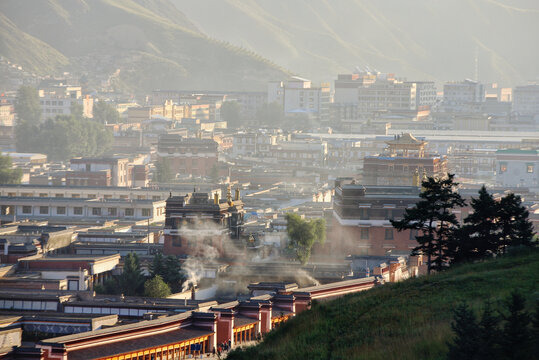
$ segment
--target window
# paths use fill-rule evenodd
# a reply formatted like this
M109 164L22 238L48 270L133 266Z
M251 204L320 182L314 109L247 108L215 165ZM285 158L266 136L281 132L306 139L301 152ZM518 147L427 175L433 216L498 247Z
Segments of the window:
M117 209L115 208L108 208L108 215L111 216L116 216L117 214Z
M360 238L363 240L368 240L369 238L369 228L361 228L361 233Z
M57 207L57 209L56 213L59 215L65 215L66 213L66 207Z
M391 209L385 209L384 212L385 213L384 216L386 220L394 219L393 218L393 213Z
M57 193L56 195L55 193L55 197L58 198L63 198L64 196L64 194Z
M108 194L106 194L105 196L104 194L104 199L112 199L112 195Z
M22 209L22 213L25 214L29 214L33 211L32 210L31 206L23 206Z
M96 199L97 195L96 197L96 194L89 194L88 197L90 199Z
M77 215L82 215L82 207L74 207L74 214Z
M48 214L48 206L40 206L40 208L39 213L42 214Z
M160 196L156 195L158 196L152 196L152 200L160 200Z
M92 215L96 216L100 216L101 214L101 208L92 208Z
M526 169L527 173L534 173L534 164L529 163L526 165Z
M134 209L130 208L126 208L128 209L125 209L125 216L134 216Z
M48 197L48 194L46 193L41 193L40 192L39 197Z
M80 198L80 194L72 194L72 198Z
M150 217L151 215L151 209L145 209L147 208L143 209L142 210L142 216L146 217Z
M507 171L507 163L505 162L501 162L500 165L500 173L503 173Z
M385 240L393 240L393 229L385 229Z
M409 240L416 240L416 238L418 235L418 230L413 229L411 230L410 231Z

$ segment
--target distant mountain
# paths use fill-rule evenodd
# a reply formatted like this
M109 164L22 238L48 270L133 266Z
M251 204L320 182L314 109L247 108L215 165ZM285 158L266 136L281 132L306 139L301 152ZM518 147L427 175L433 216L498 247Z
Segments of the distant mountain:
M143 91L155 89L264 89L267 80L284 77L287 72L271 62L252 52L211 38L202 33L185 15L168 0L1 0L0 5L0 55L22 66L27 70L41 74L49 74L53 71L69 70L109 75L114 74L113 79L119 87Z
M395 73L410 80L429 79L441 82L475 77L475 58L477 53L479 80L486 82L497 82L509 86L539 78L539 47L535 38L539 31L539 2L535 0L350 0L172 0L200 30L211 36L252 50L299 74L318 80L330 80L339 72L351 72L357 66Z

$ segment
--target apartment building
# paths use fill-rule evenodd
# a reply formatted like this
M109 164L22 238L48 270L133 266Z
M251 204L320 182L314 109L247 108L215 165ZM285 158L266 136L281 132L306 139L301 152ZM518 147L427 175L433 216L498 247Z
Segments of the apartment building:
M166 158L169 162L172 172L184 175L203 176L209 176L213 167L217 165L218 157L218 143L211 139L187 138L176 135L161 135L159 138L157 154L160 159Z

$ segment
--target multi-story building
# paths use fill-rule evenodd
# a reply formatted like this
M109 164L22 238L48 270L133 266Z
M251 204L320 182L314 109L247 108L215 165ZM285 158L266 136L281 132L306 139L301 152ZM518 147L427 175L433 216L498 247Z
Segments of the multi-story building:
M539 84L534 84L536 85L518 86L514 89L513 98L513 110L516 114L520 115L524 115L533 116L539 115Z
M159 138L157 154L160 159L166 158L169 162L172 172L177 173L198 176L209 176L213 168L217 165L218 157L218 143L211 139L187 138L176 135L161 135Z
M282 105L284 110L284 115L292 115L305 114L314 117L323 121L329 121L329 107L331 100L329 84L323 84L319 87L313 87L310 80L297 77L292 77L286 82L281 81L271 82L268 85L268 103L276 102Z
M70 115L72 106L76 104L82 105L83 111L83 116L90 118L93 117L93 98L86 96L82 96L82 91L80 86L72 86L60 84L58 85L39 90L39 94L42 111L42 116L44 119L49 118L53 118L57 115Z
M333 219L332 230L329 236L329 245L333 254L337 253L355 255L364 255L409 254L413 248L417 246L416 233L409 230L398 232L391 225L390 220L402 217L406 209L414 205L419 199L420 189L416 186L364 186L349 178L336 180L333 207Z
M409 83L416 83L416 108L431 107L436 103L437 97L437 90L434 82L428 81L418 81Z
M313 167L325 166L327 162L328 147L326 141L310 139L309 140L280 142L272 146L268 155L275 163L285 165L307 167Z
M138 220L143 220L148 219L152 222L163 221L165 212L165 200L135 200L113 199L93 199L49 197L23 197L1 196L0 203L2 204L0 218L3 221L12 221L16 219L42 220L85 221L104 221L113 219Z
M507 187L527 187L531 189L539 189L539 150L535 149L531 150L517 149L504 149L496 151L496 180L498 184Z
M417 139L408 133L400 135L395 135L394 139L386 142L388 146L385 153L377 156L366 156L364 160L363 171L363 183L366 185L393 185L408 186L413 185L414 180L414 176L417 172L421 176L438 177L442 177L446 175L447 171L447 160L445 156L429 155L425 153L425 147L427 142Z
M0 127L10 127L14 126L15 115L14 110L13 104L12 104L6 100L2 99L0 99Z
M360 112L372 112L382 110L417 110L417 102L416 98L417 92L417 88L416 83L399 81L391 78L385 78L379 76L375 83L367 87L360 87L357 89L358 93L358 107Z
M66 172L66 186L115 186L120 187L143 186L147 186L149 170L147 165L139 164L141 165L132 164L128 158L75 158L70 160L70 167L71 171Z
M377 74L363 73L355 73L353 74L338 74L337 80L335 80L334 85L335 89L334 100L335 103L346 104L357 104L358 100L358 87L366 87L373 84L377 78Z
M485 100L485 92L483 84L467 79L461 82L452 82L444 84L443 95L443 106L446 111L465 112L474 112L481 109L482 104Z
M168 198L166 202L165 239L164 252L168 254L181 255L211 255L205 253L217 250L220 255L230 254L234 247L228 240L237 241L242 233L244 216L243 203L240 197L239 189L236 189L233 200L229 189L226 199L220 199L218 192L213 194L199 192L195 192L184 197L174 196Z

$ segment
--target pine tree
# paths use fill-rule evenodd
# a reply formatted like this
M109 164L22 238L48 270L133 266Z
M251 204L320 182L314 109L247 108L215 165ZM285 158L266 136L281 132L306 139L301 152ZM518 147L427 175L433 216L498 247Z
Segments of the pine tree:
M143 286L145 279L141 272L139 260L138 256L134 253L129 253L124 261L124 265L122 274L118 277L118 284L119 288L124 295L133 296L141 294L143 290Z
M170 255L165 258L163 273L163 279L169 286L172 292L180 292L182 283L185 279L185 275L182 269L181 263L177 257Z
M399 231L407 229L419 230L418 235L416 238L419 244L413 251L414 254L422 254L427 256L428 272L430 273L431 269L442 270L448 258L448 246L453 233L458 226L458 221L456 217L452 212L453 208L464 206L465 202L455 190L455 188L458 184L453 181L454 175L449 173L446 177L441 179L430 177L425 181L422 182L422 190L420 194L420 199L413 208L405 210L403 218L397 221L390 220L392 225Z
M532 328L532 337L533 341L534 351L535 354L539 354L539 300L536 300L535 313L532 322L533 327Z
M477 359L484 360L494 360L499 358L499 344L501 340L501 334L499 329L500 319L492 308L491 303L487 302L485 305L481 319L478 325L478 337L479 345L477 353Z
M529 213L523 205L520 196L510 193L502 198L499 204L498 211L499 225L501 229L499 251L504 253L508 246L536 246L536 242L533 242L534 235L533 226L529 218Z
M165 271L164 258L162 254L161 253L157 253L154 257L149 267L150 277L154 277L158 275L163 276Z
M471 203L472 211L464 220L465 225L455 233L453 240L455 242L451 245L453 256L453 262L457 262L475 260L485 258L488 254L496 253L499 246L499 227L497 223L498 215L498 205L493 196L489 193L484 185L479 191L479 198L472 198Z
M519 292L512 292L510 299L505 303L509 313L504 318L506 322L503 329L503 335L501 343L502 347L502 353L505 359L528 359L532 358L532 333L528 326L531 320L530 315L525 310L525 299Z
M456 336L453 341L454 342L448 344L449 347L448 360L468 360L477 359L477 355L479 347L478 327L477 320L472 310L465 304L460 304L454 311L454 321L451 325L451 327Z

